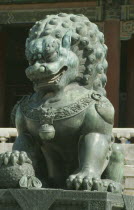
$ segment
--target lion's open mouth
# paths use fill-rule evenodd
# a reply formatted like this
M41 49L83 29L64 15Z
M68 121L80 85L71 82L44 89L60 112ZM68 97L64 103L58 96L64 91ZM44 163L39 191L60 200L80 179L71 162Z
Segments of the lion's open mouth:
M38 87L41 87L45 85L54 84L52 83L57 84L58 84L58 83L63 75L67 70L67 66L65 66L62 68L61 69L58 73L45 78L43 78L39 81L38 82Z

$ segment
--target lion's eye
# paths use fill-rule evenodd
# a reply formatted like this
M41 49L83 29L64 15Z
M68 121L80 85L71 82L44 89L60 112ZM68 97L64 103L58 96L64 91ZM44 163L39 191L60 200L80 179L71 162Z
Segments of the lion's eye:
M34 64L37 60L38 58L35 54L32 59L32 60Z
M34 56L29 60L29 65L34 65L34 64L37 60L38 59L36 55L32 55Z
M29 65L34 65L35 61L34 60L30 60L29 63Z

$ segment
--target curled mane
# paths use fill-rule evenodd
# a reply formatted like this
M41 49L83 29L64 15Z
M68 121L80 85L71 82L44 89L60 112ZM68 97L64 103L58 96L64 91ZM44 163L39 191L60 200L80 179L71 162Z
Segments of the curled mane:
M106 72L108 65L107 60L106 62L107 47L104 43L104 37L103 33L99 31L97 25L89 21L88 18L83 15L77 15L62 13L56 15L48 15L45 19L38 22L30 29L29 37L26 42L26 55L28 60L30 60L32 56L29 51L29 43L36 39L39 39L45 36L49 36L50 35L61 42L64 35L69 31L71 31L71 46L70 50L76 54L79 59L79 74L77 78L76 77L77 81L89 89L93 88L94 90L103 95L106 95L105 86L107 81Z

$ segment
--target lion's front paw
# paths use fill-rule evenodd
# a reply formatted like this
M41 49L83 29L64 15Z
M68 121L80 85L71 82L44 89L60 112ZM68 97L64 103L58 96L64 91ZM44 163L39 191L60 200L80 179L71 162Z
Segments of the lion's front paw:
M15 150L11 152L7 152L0 154L0 167L3 165L7 165L11 164L9 165L14 165L18 164L21 165L25 163L33 164L32 163L32 162L28 157L26 152L22 151L21 152L16 150Z
M91 190L89 191L93 190L102 191L101 188L102 190L102 183L101 179L93 177L88 176L83 178L83 180L81 177L77 176L73 179L71 175L67 180L66 183L67 181L67 189L82 190Z
M92 189L100 191L100 189L102 185L101 179L96 175L98 174L93 173L86 169L81 171L80 172L69 176L69 177L66 182L67 184L67 189L84 190L94 190Z
M22 152L16 151L11 151L13 152L8 152L1 154L0 155L0 187L3 188L15 188L19 187L19 182L21 178L25 175L28 177L31 176L35 176L35 172L33 166L32 167L32 162L28 157L26 153L27 152L20 151ZM34 178L34 182L35 184L35 180Z
M67 184L67 189L76 190L84 190L95 191L106 192L121 193L122 191L122 185L119 183L113 181L111 180L98 178L100 177L96 175L93 175L93 173L89 173L89 172L85 170L84 172L80 172L76 174L69 176L69 177L66 182Z

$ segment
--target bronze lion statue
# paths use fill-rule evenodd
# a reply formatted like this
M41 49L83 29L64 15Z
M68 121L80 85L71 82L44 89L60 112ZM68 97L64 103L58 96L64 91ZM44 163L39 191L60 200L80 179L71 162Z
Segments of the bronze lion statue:
M123 171L124 157L122 148L119 144L115 144L112 135L112 131L114 119L114 109L112 105L106 97L105 87L107 80L106 73L108 65L106 59L107 47L104 43L104 37L103 33L99 31L97 25L91 22L83 15L78 15L61 13L57 15L48 15L45 19L38 22L30 29L29 37L26 41L26 56L30 66L26 70L26 75L33 83L34 93L23 98L14 108L12 113L18 132L18 136L13 146L13 151L1 154L0 159L1 170L0 177L0 187L6 188L10 187L35 188L46 187L81 190L91 190L115 192L121 192L122 188L121 183L123 175Z

